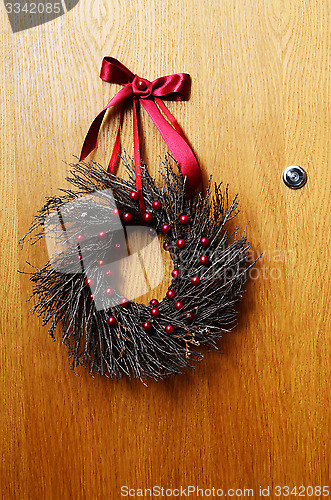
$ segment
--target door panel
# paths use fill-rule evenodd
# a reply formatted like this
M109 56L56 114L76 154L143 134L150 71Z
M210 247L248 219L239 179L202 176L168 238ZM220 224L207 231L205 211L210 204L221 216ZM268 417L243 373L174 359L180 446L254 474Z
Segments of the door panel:
M157 0L81 1L70 12L36 28L13 34L3 5L1 9L2 80L0 88L2 108L0 149L2 166L1 193L1 379L3 399L0 434L2 454L0 488L3 498L88 499L121 497L121 486L179 488L191 485L222 490L252 488L257 498L260 487L270 487L270 498L276 498L275 486L326 485L328 464L330 288L330 76L331 8L327 2L237 1ZM27 261L40 266L47 257L44 243L21 250L18 243L44 199L66 185L67 163L79 151L90 122L119 88L98 80L99 68L104 55L114 56L136 73L149 79L181 71L192 74L192 89L190 102L169 102L169 108L184 128L199 159L205 185L210 175L229 186L230 197L240 193L240 214L232 226L246 227L253 258L263 252L244 294L237 328L219 341L223 354L207 354L191 373L145 387L138 381L93 378L78 368L78 377L68 368L67 353L58 336L54 344L38 318L30 314L31 282L16 270L28 270ZM158 176L158 155L168 151L149 119L142 113L143 154L153 175ZM107 119L92 158L106 165L115 136L115 119ZM289 190L281 180L284 167L299 163L308 173L308 183L300 191ZM131 115L127 112L123 125L123 146L132 155Z

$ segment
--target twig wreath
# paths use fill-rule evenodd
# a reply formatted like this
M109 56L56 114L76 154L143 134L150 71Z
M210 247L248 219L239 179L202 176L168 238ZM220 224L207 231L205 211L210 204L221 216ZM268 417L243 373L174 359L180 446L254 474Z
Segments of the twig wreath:
M233 329L237 313L234 307L242 295L249 265L248 252L249 246L244 235L238 236L237 228L231 235L225 226L238 212L238 198L229 203L227 190L210 181L205 196L195 191L188 196L188 184L191 192L200 177L186 171L181 162L169 156L161 164L162 183L157 182L150 176L146 165L135 157L134 162L123 157L127 179L114 176L113 167L107 170L95 162L83 162L84 158L95 145L88 137L93 127L92 123L79 163L71 164L69 182L74 188L63 190L61 196L50 197L35 218L29 231L23 240L39 241L43 236L61 238L67 233L66 245L62 245L42 268L35 268L30 277L34 285L32 297L36 299L33 311L42 318L43 325L50 324L49 332L53 338L57 325L62 325L62 340L67 347L71 367L83 366L91 373L120 378L124 375L138 377L144 384L148 378L158 380L173 374L180 374L203 357L206 350L218 350L217 341L223 333ZM110 261L120 248L117 231L108 231L115 219L124 232L133 226L143 225L162 237L164 250L169 252L172 260L171 283L163 300L152 299L148 305L130 300L113 287ZM118 72L119 62L107 57L104 61L116 66ZM146 102L154 102L152 93L146 97ZM71 208L70 216L65 220L62 215ZM132 86L133 75L123 90ZM169 79L164 83L169 94ZM61 222L53 225L54 217ZM82 230L82 215L85 221ZM159 80L147 83L152 85ZM96 305L96 292L99 298Z

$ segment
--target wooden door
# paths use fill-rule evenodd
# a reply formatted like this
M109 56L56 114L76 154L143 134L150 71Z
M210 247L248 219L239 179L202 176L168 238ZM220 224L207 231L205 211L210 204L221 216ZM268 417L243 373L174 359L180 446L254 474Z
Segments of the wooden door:
M170 489L194 487L222 489L227 496L261 496L260 488L270 488L270 498L286 497L286 486L307 498L313 491L301 488L327 486L328 476L330 285L330 189L331 79L330 74L331 10L329 2L265 0L248 1L146 0L80 1L74 9L50 22L13 34L5 10L1 5L1 174L1 395L1 464L0 489L3 498L74 499L124 498L125 486L133 489L131 498L139 498L139 490L156 486ZM250 221L247 232L254 256L264 252L244 295L237 328L219 342L224 354L209 354L191 373L145 387L138 381L92 378L82 369L77 376L69 370L66 349L59 340L53 343L38 318L30 314L31 282L16 271L28 269L25 261L41 266L47 257L44 243L21 250L18 243L44 199L64 185L71 154L78 154L90 122L119 88L98 79L101 60L106 54L117 58L136 73L149 79L181 71L192 74L192 91L189 103L171 102L168 107L182 125L197 154L205 183L210 175L228 185L231 196L239 192L241 212L236 223L242 228ZM158 155L167 151L147 116L142 116L144 155L154 176L158 173ZM290 164L300 164L308 174L308 183L300 190L291 190L282 182L282 170ZM105 165L115 136L115 121L108 120L102 130L98 150L91 156ZM123 123L123 145L132 154L131 118L128 113Z

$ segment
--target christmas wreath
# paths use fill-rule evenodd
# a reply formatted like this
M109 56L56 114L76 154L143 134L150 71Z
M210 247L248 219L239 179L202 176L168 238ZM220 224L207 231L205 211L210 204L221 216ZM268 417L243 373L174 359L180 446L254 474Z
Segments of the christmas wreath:
M125 85L94 120L86 137L79 161L72 164L68 180L73 188L63 190L59 196L50 197L35 218L30 230L23 239L35 243L45 235L50 258L43 268L35 267L29 278L34 283L33 296L36 300L33 311L42 317L43 325L50 324L49 332L54 339L57 325L62 326L62 340L67 347L71 367L84 366L89 372L119 378L125 375L136 377L145 383L148 378L158 379L181 373L203 357L206 350L218 350L217 340L224 332L233 329L236 317L235 304L241 297L249 266L247 238L235 230L231 233L226 225L237 213L238 199L229 202L227 189L210 181L205 196L195 191L201 180L201 173L194 154L177 122L164 105L162 99L186 100L188 93L189 74L170 75L150 82L135 75L114 58L104 58L100 77L107 81ZM128 260L128 241L137 228L143 228L145 239L161 238L164 251L169 253L172 261L171 282L164 299L153 298L148 305L137 302L140 294L132 291L131 297L121 293L121 275L118 263ZM112 106L122 106L129 98L133 101L134 161L123 157L127 178L114 176L114 168L119 155L121 110L117 138L108 171L95 162L83 161L96 145L98 132L107 109ZM150 175L146 166L140 159L138 124L138 103L143 105L172 152L161 164L162 182L156 182ZM149 246L148 241L136 249L135 259Z
M233 326L236 316L235 304L242 295L248 266L246 237L226 231L225 224L237 214L237 197L229 204L227 193L216 183L213 189L210 181L205 198L200 194L187 198L185 194L185 181L180 171L176 172L169 157L161 170L163 185L156 183L149 174L146 166L142 165L142 184L146 210L142 218L135 186L135 170L125 158L128 180L110 174L98 164L81 162L74 165L68 180L77 190L65 190L63 196L51 197L37 215L29 233L34 243L44 236L63 240L63 209L80 199L79 210L71 210L70 219L66 221L75 244L68 245L42 268L34 271L30 276L34 286L33 296L37 299L33 309L43 320L43 324L51 323L49 331L52 336L58 323L62 324L62 339L67 346L72 368L83 364L91 373L95 372L112 377L121 377L124 373L144 380L148 377L160 379L168 375L182 373L185 368L192 366L192 361L203 358L202 346L217 350L216 340ZM118 291L111 288L112 277L109 273L109 256L113 256L117 244L116 231L107 233L103 228L109 228L115 217L120 217L124 227L145 224L163 237L165 251L169 251L173 264L170 286L163 300L152 299L149 305L138 303L119 295ZM92 285L106 301L113 300L113 305L99 311L91 292ZM91 198L86 195L97 194L91 217L83 210L91 210ZM107 204L109 188L113 194L115 204ZM52 215L61 220L62 224L55 224ZM83 231L81 216L85 213ZM77 259L82 268L77 271Z

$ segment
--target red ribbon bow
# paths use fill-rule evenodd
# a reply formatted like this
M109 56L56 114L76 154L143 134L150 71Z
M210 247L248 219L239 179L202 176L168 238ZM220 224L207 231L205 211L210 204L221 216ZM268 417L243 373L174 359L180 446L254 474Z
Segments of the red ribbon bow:
M137 99L141 103L156 126L178 164L184 177L186 177L186 189L188 196L197 188L201 181L201 172L196 158L179 124L163 103L162 99L171 100L189 100L190 75L182 73L161 77L151 82L134 74L116 59L111 57L104 57L100 74L101 79L110 83L120 84L124 86L110 101L94 120L91 125L85 138L81 153L80 160L84 160L97 145L98 134L105 114L110 107L123 104L132 99L134 116L133 124L134 142L134 158L135 162L137 191L141 194L142 188L140 162L141 162L138 130L137 109ZM113 173L120 150L120 123L119 125L116 140L110 161L108 171ZM169 121L164 118L160 111L161 109ZM121 124L122 111L119 118Z

